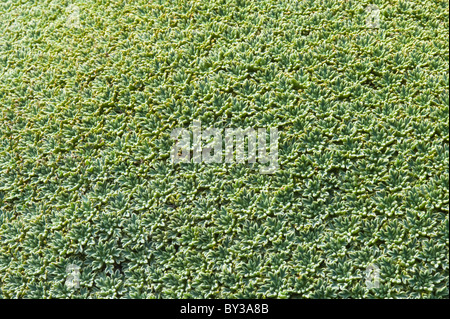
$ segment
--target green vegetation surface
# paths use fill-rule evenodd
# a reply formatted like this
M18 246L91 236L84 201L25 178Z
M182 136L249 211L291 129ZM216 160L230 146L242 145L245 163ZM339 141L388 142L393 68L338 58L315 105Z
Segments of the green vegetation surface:
M0 298L445 298L449 298L449 10L447 1L181 1L11 1L0 2ZM172 128L189 128L196 119L205 127L277 127L279 132L279 171L265 176L259 173L260 164L171 164ZM67 285L69 265L79 265L79 288ZM367 23L369 4L379 7L379 28ZM367 268L379 269L379 288L367 284Z

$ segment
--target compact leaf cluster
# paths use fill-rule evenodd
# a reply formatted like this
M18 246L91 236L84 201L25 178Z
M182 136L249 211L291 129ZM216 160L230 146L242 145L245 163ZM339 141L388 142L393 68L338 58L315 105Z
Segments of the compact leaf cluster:
M448 1L375 1L380 13L378 29L366 24L368 1L244 1L203 0L195 1L5 1L0 6L0 298L449 298L449 100ZM278 127L279 134L279 170L273 175L260 175L259 164L203 163L171 164L172 129L189 127L196 119L206 128ZM69 265L79 266L79 287L65 285ZM368 266L379 268L379 287L366 286Z

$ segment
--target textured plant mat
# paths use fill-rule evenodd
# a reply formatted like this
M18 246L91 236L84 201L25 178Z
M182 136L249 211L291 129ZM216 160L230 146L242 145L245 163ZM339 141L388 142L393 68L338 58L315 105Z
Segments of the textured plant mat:
M448 1L110 1L2 1L0 11L0 298L449 298L449 42ZM273 174L259 174L260 163L171 164L170 151L174 143L170 135L172 128L189 128L195 120L216 128L277 127L279 132L279 170Z

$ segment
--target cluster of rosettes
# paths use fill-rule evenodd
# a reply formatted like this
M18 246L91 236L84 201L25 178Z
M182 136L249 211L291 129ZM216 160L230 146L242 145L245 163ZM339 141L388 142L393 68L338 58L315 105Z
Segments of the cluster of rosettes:
M221 1L118 1L105 3L91 0L67 8L67 1L4 2L0 4L0 266L0 298L449 298L449 144L448 1L378 1L380 26L375 28L366 24L368 1ZM197 119L206 127L277 127L279 134L279 170L273 175L261 175L255 164L171 164L171 129L188 127ZM367 268L378 268L378 287L367 286ZM67 285L68 269L77 269L77 284Z

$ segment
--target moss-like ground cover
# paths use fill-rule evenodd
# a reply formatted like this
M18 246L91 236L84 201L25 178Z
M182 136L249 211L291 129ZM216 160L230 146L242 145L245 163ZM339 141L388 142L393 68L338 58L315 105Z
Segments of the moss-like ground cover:
M51 1L3 1L0 5L0 298L343 298L449 298L449 100L448 1L374 1L379 10L379 28L367 24L369 1ZM169 136L173 128L189 128L194 120L201 120L204 127L277 127L279 131L279 170L273 175L261 175L257 164L172 164L169 156L173 141ZM367 267L379 268L379 288L366 285ZM69 265L79 266L79 287L67 286Z

